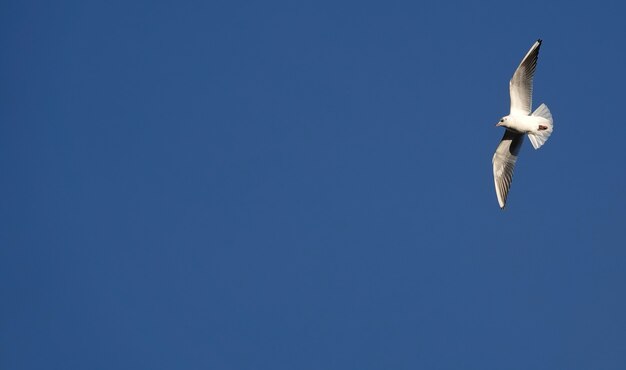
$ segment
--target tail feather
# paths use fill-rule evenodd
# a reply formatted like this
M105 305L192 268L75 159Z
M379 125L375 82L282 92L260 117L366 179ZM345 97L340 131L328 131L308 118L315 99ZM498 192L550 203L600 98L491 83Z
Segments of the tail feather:
M540 125L546 128L540 130L538 129L527 134L534 148L537 149L541 147L548 139L553 131L553 119L550 111L545 104L541 104L530 116L540 117L546 120L540 124Z

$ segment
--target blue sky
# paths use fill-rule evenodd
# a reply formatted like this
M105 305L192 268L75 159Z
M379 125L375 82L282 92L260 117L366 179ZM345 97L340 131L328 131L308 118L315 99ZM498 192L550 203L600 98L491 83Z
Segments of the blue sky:
M4 1L0 7L0 191L0 369L622 369L626 361L626 217L624 94L626 55L625 5L618 2L482 2L406 2L74 1L52 2ZM498 208L490 161L503 132L493 124L509 110L508 79L535 39L544 39L535 78L534 107L545 101L555 117L555 133L538 152L524 142L505 212Z

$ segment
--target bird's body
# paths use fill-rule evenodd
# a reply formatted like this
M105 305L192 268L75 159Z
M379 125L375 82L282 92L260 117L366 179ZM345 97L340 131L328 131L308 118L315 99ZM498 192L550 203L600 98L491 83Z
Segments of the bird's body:
M533 133L536 131L546 130L542 127L546 127L549 125L549 121L543 117L524 115L509 115L506 126L501 124L508 129L518 133L528 134Z
M510 82L511 109L510 114L502 118L496 125L507 129L493 157L493 170L496 193L500 207L504 208L512 180L514 167L525 135L528 136L534 148L537 149L545 143L553 131L553 120L550 112L546 105L542 103L531 115L533 81L541 40L537 40L528 52L516 70Z

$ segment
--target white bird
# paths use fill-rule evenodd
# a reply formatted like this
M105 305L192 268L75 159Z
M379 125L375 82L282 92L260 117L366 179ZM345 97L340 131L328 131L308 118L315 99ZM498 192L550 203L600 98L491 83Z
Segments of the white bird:
M502 126L506 128L504 135L493 156L493 170L496 193L500 207L504 208L512 180L513 172L517 157L524 139L524 135L528 135L532 145L536 149L540 148L547 140L553 131L553 121L551 113L546 105L542 103L531 115L533 78L537 63L538 55L542 40L538 39L532 46L516 70L509 84L511 101L510 114L501 118L495 126Z

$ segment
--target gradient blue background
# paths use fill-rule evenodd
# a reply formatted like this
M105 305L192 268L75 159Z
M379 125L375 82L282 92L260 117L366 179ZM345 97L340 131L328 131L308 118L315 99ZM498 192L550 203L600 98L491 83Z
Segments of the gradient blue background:
M3 1L0 7L0 289L0 369L624 369L626 365L626 180L625 161L626 9L623 2L399 2L79 1L49 2ZM490 160L503 132L493 124L509 110L508 79L535 39L544 39L535 80L534 106L546 101L555 116L555 133L540 151L524 143L506 211L498 209Z

